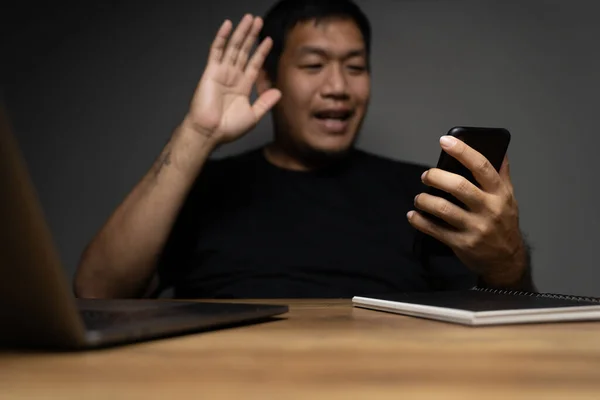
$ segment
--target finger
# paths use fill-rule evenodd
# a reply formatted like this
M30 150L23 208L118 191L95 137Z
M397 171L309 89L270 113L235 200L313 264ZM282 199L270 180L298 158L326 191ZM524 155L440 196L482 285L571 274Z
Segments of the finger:
M281 92L277 89L269 89L261 94L255 102L252 107L252 109L256 117L256 121L258 121L278 102L281 97Z
M444 227L427 218L419 212L414 210L412 210L407 213L407 218L410 224L416 229L430 236L451 247L453 243L453 238L456 233L449 228Z
M236 61L236 65L240 65L244 69L248 60L251 51L258 37L258 35L263 26L263 22L260 17L256 17L253 21L249 33L246 37L243 44L240 52Z
M444 151L456 159L467 168L471 171L474 177L484 190L489 191L495 191L501 184L500 178L498 173L489 161L483 155L472 148L462 141L450 135L445 135L440 138L440 143Z
M265 60L272 47L273 41L269 38L265 38L261 44L257 48L255 52L249 61L246 70L246 76L250 83L254 83L257 77L259 72L262 67Z
M414 203L415 207L439 218L443 220L451 226L459 230L464 230L467 226L468 215L467 211L447 200L443 198L426 193L421 193L415 197Z
M465 205L469 209L475 211L480 210L483 206L485 194L475 185L463 176L437 168L431 168L422 175L422 180L424 184L450 194Z
M507 155L506 154L499 172L500 177L508 186L511 191L515 189L514 188L510 175L510 163Z
M220 63L222 59L227 39L231 31L232 25L231 21L225 20L220 27L211 46L209 54L209 61Z
M504 159L499 172L500 177L504 180L510 180L510 164L508 159L508 155L505 155Z
M253 17L249 14L246 14L240 21L239 25L235 30L232 35L225 51L224 57L223 61L235 65L237 58L245 38L250 30L252 26Z

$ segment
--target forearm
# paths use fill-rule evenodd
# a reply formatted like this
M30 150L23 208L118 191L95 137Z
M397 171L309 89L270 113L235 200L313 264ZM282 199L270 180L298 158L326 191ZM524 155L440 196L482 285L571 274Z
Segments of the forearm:
M180 209L196 178L215 146L204 138L182 126L178 128L152 167L111 216L94 239L83 252L74 283L76 295L82 297L140 297L145 293L155 274L157 261Z

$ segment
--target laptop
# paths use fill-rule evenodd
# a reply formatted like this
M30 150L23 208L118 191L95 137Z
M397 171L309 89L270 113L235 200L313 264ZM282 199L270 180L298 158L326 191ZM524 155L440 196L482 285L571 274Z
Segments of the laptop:
M203 302L190 300L158 299L78 299L74 296L59 257L19 147L10 127L7 112L0 99L0 323L0 348L39 348L73 350L81 350L128 344L143 341L261 322L287 312L289 306L266 304Z

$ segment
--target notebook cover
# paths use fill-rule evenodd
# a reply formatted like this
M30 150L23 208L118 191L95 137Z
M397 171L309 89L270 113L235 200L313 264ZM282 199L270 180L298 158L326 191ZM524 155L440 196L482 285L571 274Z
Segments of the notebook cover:
M411 293L388 294L376 296L356 296L381 300L463 310L472 312L539 309L578 307L589 305L599 306L599 303L591 301L545 297L537 297L536 295L499 293L471 290L466 290L462 291L421 292Z

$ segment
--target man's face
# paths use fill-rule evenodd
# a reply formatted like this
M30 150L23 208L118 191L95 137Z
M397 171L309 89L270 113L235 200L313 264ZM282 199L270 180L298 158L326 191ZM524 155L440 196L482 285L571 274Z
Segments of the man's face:
M367 69L367 55L364 40L358 27L351 19L326 19L317 24L313 20L296 25L288 35L279 63L276 85L282 92L282 98L274 109L275 121L278 131L287 146L292 146L295 151L322 156L331 156L343 154L352 146L356 138L368 106L370 91L370 75Z

